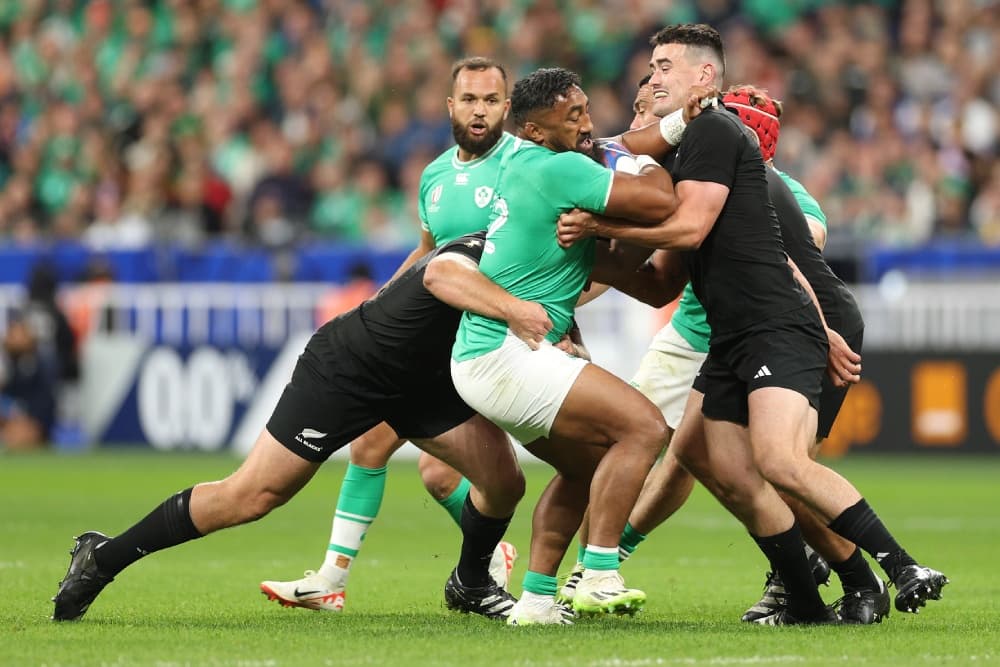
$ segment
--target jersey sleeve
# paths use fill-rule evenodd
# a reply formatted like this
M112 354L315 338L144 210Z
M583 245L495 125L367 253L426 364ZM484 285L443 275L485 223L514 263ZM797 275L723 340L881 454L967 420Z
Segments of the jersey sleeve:
M430 233L430 229L427 220L427 215L425 201L427 194L428 181L427 174L426 168L421 175L418 194L418 216L421 229Z
M477 265L480 261L483 253L486 230L472 234L466 235L445 244L436 252L436 256L452 253L461 255L473 260Z
M738 126L723 115L725 111L704 112L689 123L679 147L677 148L672 173L676 182L687 180L714 182L732 188L734 183L738 156L741 145L742 133Z
M818 202L806 189L802 184L795 179L779 171L792 191L799 206L807 218L815 219L824 229L828 228L827 223L827 219Z
M585 155L574 151L568 151L553 155L547 162L541 182L545 182L545 192L551 198L558 208L572 208L576 207L597 213L604 213L610 193L614 172Z

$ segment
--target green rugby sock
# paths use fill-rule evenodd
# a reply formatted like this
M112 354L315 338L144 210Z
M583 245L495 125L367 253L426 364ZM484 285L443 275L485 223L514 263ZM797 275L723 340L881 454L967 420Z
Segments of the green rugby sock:
M359 551L367 530L378 514L383 497L387 470L385 466L378 468L366 468L349 464L342 484L332 525L331 535L325 559L318 573L333 583L345 583L350 566Z
M528 570L525 574L522 583L522 587L523 591L549 597L553 597L556 593L558 587L558 583L556 577L542 574Z
M622 561L626 560L635 550L640 543L646 539L646 535L634 529L630 523L626 523L626 525L621 536L619 546L619 559Z
M619 564L618 551L617 547L603 547L587 544L583 562L585 569L592 570L615 570L619 569Z
M471 489L471 483L466 478L462 477L461 481L453 492L445 498L437 501L448 513L456 524L461 528L461 520L462 510Z

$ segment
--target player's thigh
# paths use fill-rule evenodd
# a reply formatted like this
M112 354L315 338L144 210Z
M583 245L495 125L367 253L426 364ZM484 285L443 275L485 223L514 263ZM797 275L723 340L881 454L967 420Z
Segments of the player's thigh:
M790 462L807 458L809 450L815 439L817 414L807 398L801 392L781 387L765 387L754 391L748 396L750 445L759 466L763 461L773 465L785 461Z
M565 397L552 425L551 435L562 441L566 440L598 445L609 446L622 439L636 436L653 440L660 446L666 443L668 430L660 410L637 390L609 372L593 364L588 364L581 372Z
M592 445L573 440L562 439L557 437L540 438L527 445L526 449L533 455L552 466L565 478L571 480L590 480L607 450L603 445Z
M386 423L401 439L413 441L434 439L464 424L476 415L475 410L466 403L457 392L449 374L445 372L433 377L428 377L420 386L401 388L398 396L387 402L382 413Z
M724 506L743 519L767 493L773 494L769 484L759 470L750 448L747 428L733 422L706 420L705 432L708 454L708 464L709 474L700 480Z
M683 416L691 387L698 372L707 355L696 350L668 324L657 334L641 361L639 366L630 383L661 410L668 426L676 431Z
M530 349L524 342L512 335L508 335L499 348L475 358L452 363L452 375L456 389L470 406L505 430L522 443L530 443L541 437L548 437L551 433L556 416L581 373L590 362L569 355L550 345L543 345L537 350Z
M466 421L447 431L431 438L413 438L413 442L425 452L458 471L480 489L500 485L518 485L518 479L523 487L523 477L512 445L506 433L498 427L477 413Z
M706 419L702 430L704 441L704 460L711 477L727 480L739 480L753 475L756 471L749 440L748 428L734 422Z
M322 462L335 452L382 421L383 402L357 391L351 377L341 377L322 380L300 360L296 367L291 380L282 393L266 426L267 431L285 447L302 458L315 462Z
M350 447L350 458L352 463L359 466L370 468L378 468L384 466L394 453L405 443L387 423L381 422L353 440Z
M235 472L222 482L235 497L249 499L266 494L282 500L287 500L300 490L312 477L320 466L321 462L306 459L277 440L268 430L264 429L259 436L248 456Z
M707 474L709 469L708 451L704 433L704 417L702 413L702 407L704 395L698 390L690 389L684 410L686 416L681 421L669 442L668 450L687 470L699 478Z

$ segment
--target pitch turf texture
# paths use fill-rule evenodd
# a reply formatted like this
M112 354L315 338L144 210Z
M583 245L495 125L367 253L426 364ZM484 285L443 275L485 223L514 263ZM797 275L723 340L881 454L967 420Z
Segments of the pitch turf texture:
M216 666L261 667L292 665L635 666L660 665L956 665L1000 663L1000 458L848 458L833 465L854 480L912 553L952 578L942 601L930 603L918 616L893 612L884 624L868 627L770 628L741 625L739 615L760 595L766 563L741 528L700 488L683 510L644 543L622 570L629 584L648 591L648 608L637 617L582 620L572 627L513 627L445 610L441 591L458 552L459 532L441 509L423 493L413 462L392 464L381 516L369 534L351 577L345 613L335 614L283 608L258 592L261 579L292 579L320 564L344 464L330 462L292 502L261 521L150 556L119 575L80 622L53 624L49 600L66 568L73 536L86 529L120 532L171 493L200 480L222 478L236 463L227 456L103 451L79 455L0 455L0 665ZM507 535L523 552L513 575L516 594L525 568L531 507L548 476L548 467L527 465L528 494ZM822 590L829 603L840 594L836 584Z

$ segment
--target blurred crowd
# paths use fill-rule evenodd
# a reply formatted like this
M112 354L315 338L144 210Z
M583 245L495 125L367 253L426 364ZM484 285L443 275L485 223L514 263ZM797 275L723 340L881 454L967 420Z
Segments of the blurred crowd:
M79 238L95 248L129 248L160 240L194 245L209 237L230 237L277 248L317 237L384 246L407 246L417 240L416 191L421 169L452 141L446 106L452 61L467 54L490 55L505 63L513 80L539 66L562 65L582 73L599 133L614 134L628 126L635 83L647 72L648 35L667 23L705 21L721 29L728 49L728 82L757 84L786 103L777 166L802 179L828 212L832 236L894 244L918 244L935 237L970 238L1000 245L1000 167L996 158L1000 125L1000 9L993 0L912 0L861 3L814 0L300 0L3 0L0 4L0 241L18 244L40 238Z

